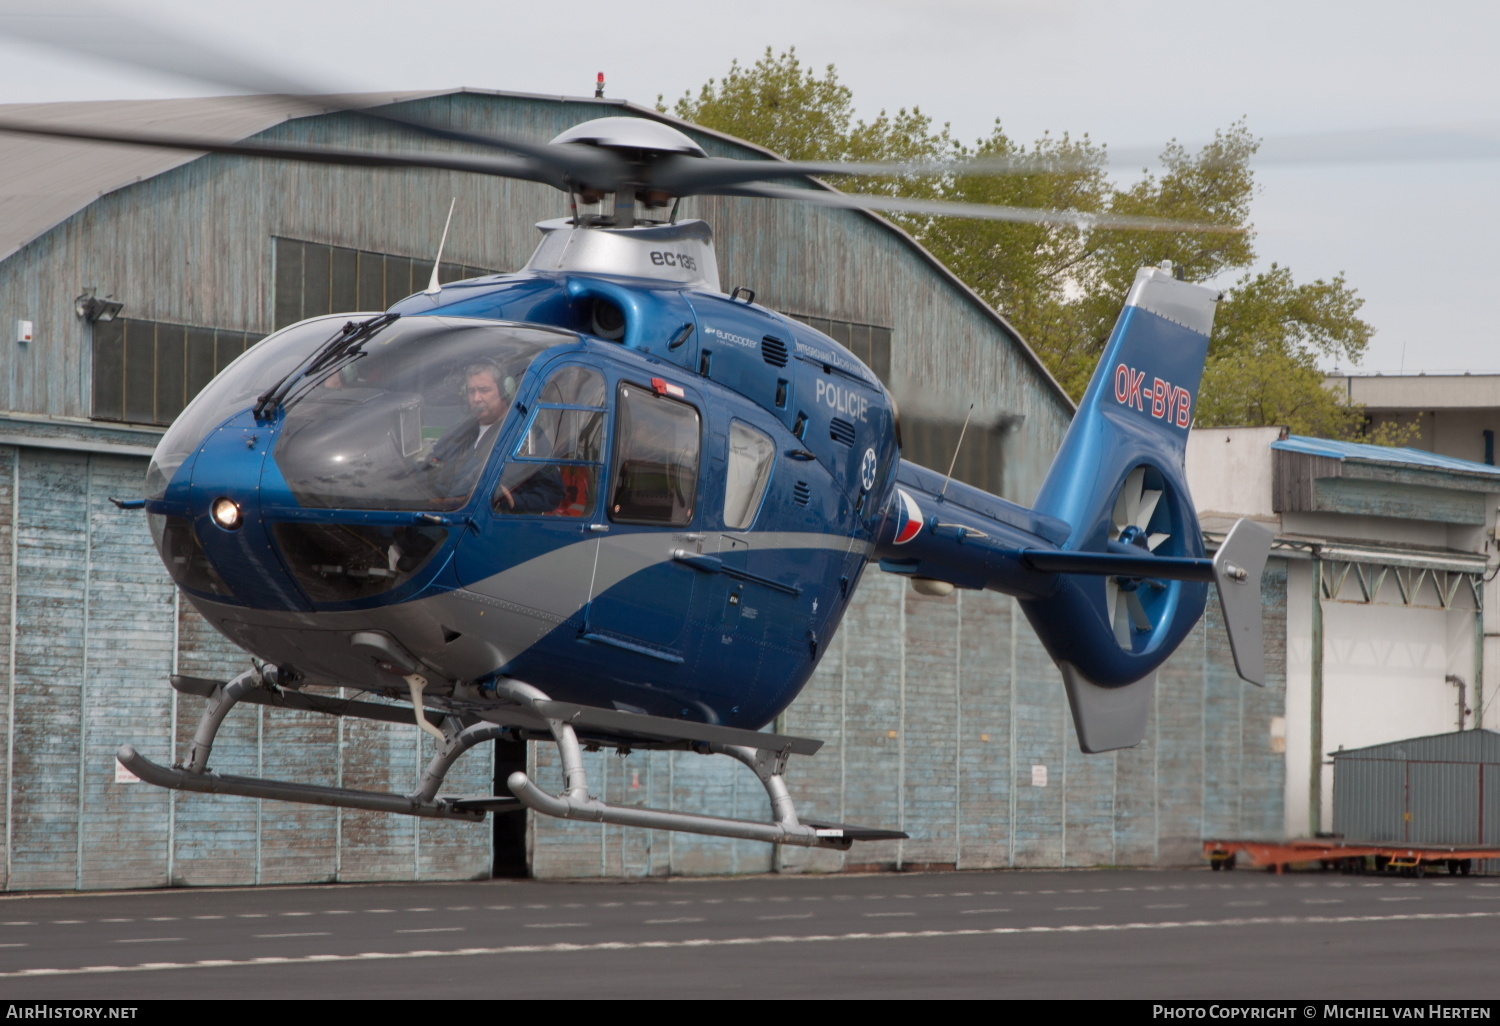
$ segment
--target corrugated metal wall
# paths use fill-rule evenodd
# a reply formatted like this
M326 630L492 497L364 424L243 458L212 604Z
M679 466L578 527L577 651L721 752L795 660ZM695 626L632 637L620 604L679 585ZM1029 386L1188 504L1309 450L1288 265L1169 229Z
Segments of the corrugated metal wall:
M1490 730L1468 730L1334 753L1333 831L1352 840L1389 841L1417 844L1500 844L1500 734Z
M186 884L244 884L344 880L452 879L489 875L491 860L489 826L424 821L358 812L163 791L147 784L116 782L114 751L128 740L158 762L185 751L203 702L176 694L165 681L172 672L223 679L248 667L247 659L178 598L161 567L141 513L117 511L107 497L138 494L146 465L143 458L3 446L0 450L0 642L6 649L3 694L5 752L0 783L5 798L3 887L8 890L116 888ZM229 714L210 762L219 771L366 788L410 790L432 744L411 727L347 722L244 705ZM489 792L492 773L488 748L468 754L449 780L462 793Z
M783 730L829 741L815 757L793 760L788 778L805 818L905 829L912 840L859 844L847 854L786 848L774 853L764 845L541 819L532 824L533 871L551 877L750 872L779 870L832 871L854 868L961 868L1180 864L1201 861L1201 839L1216 836L1278 837L1281 833L1284 762L1272 743L1272 718L1284 716L1285 568L1274 561L1265 578L1268 687L1255 689L1237 677L1216 605L1162 671L1148 737L1139 748L1099 755L1080 754L1058 674L1012 600L991 593L959 592L946 600L920 596L895 576L871 572L814 680L784 717ZM592 791L610 799L694 812L767 816L768 803L752 773L725 760L686 753L636 753L624 759L602 752L585 758ZM533 755L542 779L561 787L555 755L540 746ZM1033 786L1035 767L1045 767L1046 786Z

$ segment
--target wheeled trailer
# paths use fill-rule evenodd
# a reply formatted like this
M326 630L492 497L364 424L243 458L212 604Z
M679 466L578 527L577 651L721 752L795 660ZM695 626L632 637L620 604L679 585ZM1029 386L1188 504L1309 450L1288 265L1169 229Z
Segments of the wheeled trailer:
M1479 861L1500 860L1500 846L1418 845L1325 838L1276 841L1252 840L1204 840L1203 851L1213 871L1236 869L1242 855L1249 865L1282 874L1289 865L1300 863L1317 863L1321 869L1350 873L1395 873L1419 878L1438 868L1445 868L1450 875L1468 875Z

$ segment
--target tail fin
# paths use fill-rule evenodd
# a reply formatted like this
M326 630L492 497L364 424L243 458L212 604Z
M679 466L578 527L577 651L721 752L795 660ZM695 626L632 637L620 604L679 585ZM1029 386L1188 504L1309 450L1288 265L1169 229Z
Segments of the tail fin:
M1203 540L1186 484L1183 462L1211 331L1217 291L1175 280L1170 274L1148 266L1138 273L1080 407L1039 495L1035 510L1072 526L1062 550L1203 558ZM1202 581L1063 574L1056 594L1022 603L1029 620L1062 671L1082 748L1092 752L1134 745L1144 737L1157 668L1191 630L1203 612L1207 585Z

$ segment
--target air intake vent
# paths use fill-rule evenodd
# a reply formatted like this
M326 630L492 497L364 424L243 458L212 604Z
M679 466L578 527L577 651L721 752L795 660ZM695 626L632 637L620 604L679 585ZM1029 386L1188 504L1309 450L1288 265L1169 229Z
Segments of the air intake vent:
M856 437L855 427L850 423L840 418L833 418L830 424L830 435L833 440L847 446L853 446Z
M762 353L764 361L772 366L783 367L787 365L788 359L788 351L785 343L771 336L765 336L762 342Z
M794 501L800 506L807 506L810 499L810 489L807 483L799 481L794 484Z

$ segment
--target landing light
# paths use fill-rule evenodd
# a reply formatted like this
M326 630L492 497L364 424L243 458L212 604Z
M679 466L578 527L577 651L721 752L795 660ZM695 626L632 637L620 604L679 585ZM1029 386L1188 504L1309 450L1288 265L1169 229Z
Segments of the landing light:
M215 500L211 508L211 518L222 528L230 531L237 530L242 524L241 510L237 503L225 496Z

